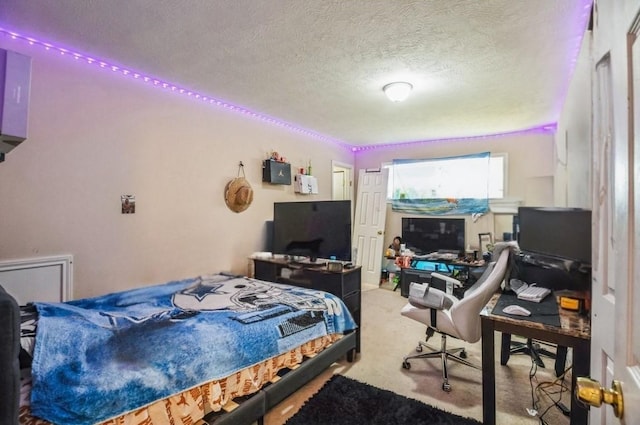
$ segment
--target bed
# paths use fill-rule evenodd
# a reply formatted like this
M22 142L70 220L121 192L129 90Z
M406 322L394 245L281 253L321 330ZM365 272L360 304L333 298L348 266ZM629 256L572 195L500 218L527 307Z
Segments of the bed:
M3 395L0 405L0 423L45 424L49 423L82 425L97 423L108 425L181 423L246 424L261 420L266 412L344 355L352 360L356 345L356 325L348 310L339 298L329 293L226 274L212 274L86 299L57 303L37 303L20 307L12 295L0 287L0 391Z

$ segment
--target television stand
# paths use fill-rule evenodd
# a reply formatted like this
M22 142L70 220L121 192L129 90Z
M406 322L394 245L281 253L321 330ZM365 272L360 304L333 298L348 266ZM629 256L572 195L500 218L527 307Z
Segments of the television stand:
M293 267L318 268L322 268L326 267L326 262L322 260L312 261L307 259L305 260L288 260L287 262Z
M339 271L329 271L323 261L315 263L303 263L291 262L285 259L275 258L253 258L254 270L254 277L257 279L277 283L281 283L328 292L337 296L344 302L358 326L356 330L356 353L360 353L361 307L361 268L357 266ZM349 353L348 360L353 361L353 353Z

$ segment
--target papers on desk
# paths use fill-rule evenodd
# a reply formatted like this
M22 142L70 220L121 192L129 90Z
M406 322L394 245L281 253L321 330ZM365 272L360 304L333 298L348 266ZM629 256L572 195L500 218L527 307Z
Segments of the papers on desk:
M421 255L416 255L413 257L417 259L434 260L448 260L450 261L455 260L459 257L458 253L448 252L432 252L432 253Z

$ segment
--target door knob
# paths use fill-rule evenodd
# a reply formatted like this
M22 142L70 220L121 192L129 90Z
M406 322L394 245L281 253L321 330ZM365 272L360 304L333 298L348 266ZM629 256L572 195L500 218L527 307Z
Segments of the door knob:
M377 234L380 235L382 235L384 233L380 230L378 230Z
M584 377L576 377L576 392L579 400L595 407L600 407L603 403L612 405L615 417L622 418L623 414L623 403L622 382L615 380L613 380L611 389L604 389L597 380Z

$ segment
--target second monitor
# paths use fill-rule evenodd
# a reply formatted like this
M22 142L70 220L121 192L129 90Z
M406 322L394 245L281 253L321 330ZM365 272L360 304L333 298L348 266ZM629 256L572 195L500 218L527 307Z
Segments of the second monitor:
M440 251L449 251L464 254L465 248L465 218L402 217L402 238L407 247L419 255Z

